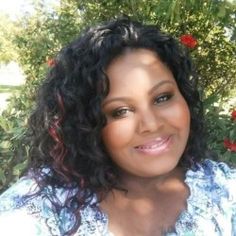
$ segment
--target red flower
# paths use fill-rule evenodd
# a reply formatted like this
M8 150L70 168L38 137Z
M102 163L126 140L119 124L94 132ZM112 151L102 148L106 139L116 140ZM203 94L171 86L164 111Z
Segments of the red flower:
M236 120L236 110L233 110L231 114L231 118L234 120Z
M231 144L232 143L228 140L230 139L224 139L224 147L228 149L230 148Z
M184 34L186 35L182 35L180 38L181 43L189 48L195 48L197 44L197 40L190 34Z
M236 143L232 143L231 146L230 150L233 152L236 152Z
M54 59L50 59L47 61L47 65L50 67L53 67L55 64L55 60Z
M232 142L228 139L224 139L224 147L228 150L232 152L236 152L236 142Z

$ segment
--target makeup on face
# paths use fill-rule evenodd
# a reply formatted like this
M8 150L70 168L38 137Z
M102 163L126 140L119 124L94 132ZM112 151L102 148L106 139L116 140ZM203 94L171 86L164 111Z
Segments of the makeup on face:
M109 79L110 86L110 90L107 97L103 101L102 108L107 118L107 123L102 132L103 141L111 159L121 169L132 175L147 177L168 173L176 167L185 149L189 134L190 120L190 113L186 102L180 92L172 73L169 69L157 56L154 52L146 49L137 49L128 52L113 60L107 69L107 75Z

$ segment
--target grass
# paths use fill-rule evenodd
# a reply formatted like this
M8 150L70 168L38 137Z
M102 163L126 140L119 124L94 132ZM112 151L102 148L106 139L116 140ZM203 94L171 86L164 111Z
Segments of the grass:
M0 85L0 93L10 93L15 92L19 90L21 86L17 86L7 85Z

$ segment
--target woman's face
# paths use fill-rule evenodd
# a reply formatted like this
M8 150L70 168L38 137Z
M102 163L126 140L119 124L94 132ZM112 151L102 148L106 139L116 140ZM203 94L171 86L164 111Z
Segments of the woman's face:
M104 100L102 105L103 111L107 118L107 123L102 132L103 141L108 152L114 163L118 166L120 170L129 175L143 177L153 177L163 175L168 173L175 168L183 153L188 139L190 127L190 113L185 100L179 90L171 72L152 51L144 49L129 50L123 55L117 58L108 66L107 73L110 84L110 90L108 95Z

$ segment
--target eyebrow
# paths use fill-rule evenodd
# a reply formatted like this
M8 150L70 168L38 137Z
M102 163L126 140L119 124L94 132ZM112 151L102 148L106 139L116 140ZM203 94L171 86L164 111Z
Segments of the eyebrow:
M168 84L169 83L174 85L176 83L174 81L170 80L163 80L161 81L154 86L148 93L150 95L151 94L160 87L164 84Z
M157 84L153 87L151 89L148 93L149 95L151 94L160 87L164 85L165 84L175 84L174 81L170 80L163 80ZM104 102L102 106L104 107L106 105L112 102L117 101L127 101L132 100L128 97L122 96L124 97L115 97L108 100Z

